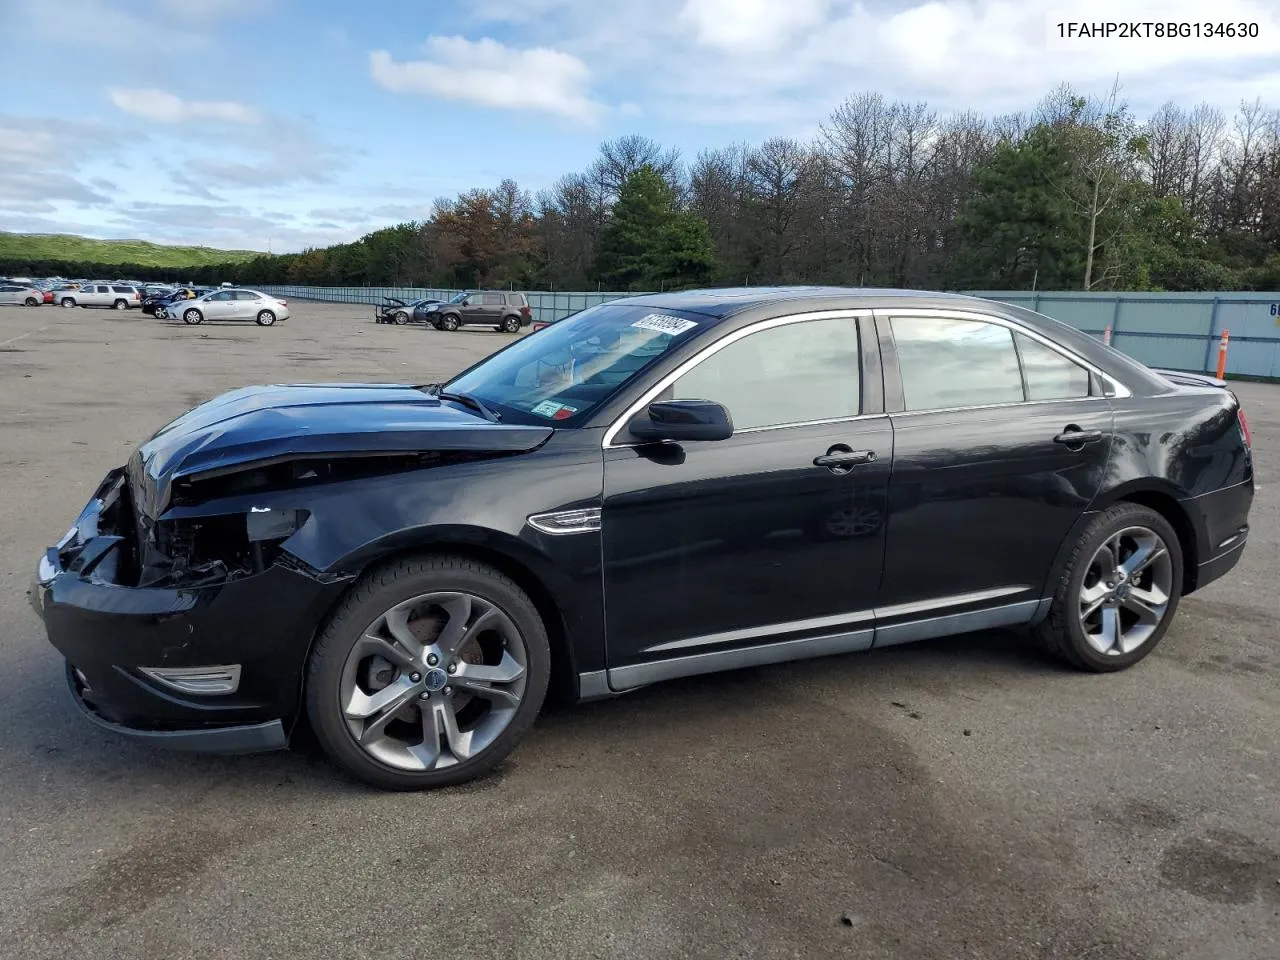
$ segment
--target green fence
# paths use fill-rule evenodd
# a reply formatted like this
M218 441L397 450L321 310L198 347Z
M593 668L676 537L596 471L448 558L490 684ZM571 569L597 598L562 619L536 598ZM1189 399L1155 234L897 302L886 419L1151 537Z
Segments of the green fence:
M1227 373L1255 377L1280 378L1280 293L1106 293L1002 291L968 291L973 295L1029 308L1099 337L1110 327L1112 345L1150 366L1194 371L1213 371L1217 366L1217 344L1224 329L1231 331ZM446 300L459 291L408 287L348 287L276 286L261 288L283 297L366 305L380 304L385 296L409 300L432 297ZM526 291L535 320L551 322L596 304L636 294L613 291Z

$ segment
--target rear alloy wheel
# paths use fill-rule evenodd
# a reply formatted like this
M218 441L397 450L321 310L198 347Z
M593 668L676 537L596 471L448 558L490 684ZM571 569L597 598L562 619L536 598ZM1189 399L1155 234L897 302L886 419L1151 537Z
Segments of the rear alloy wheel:
M454 314L446 314L440 318L438 325L440 330L451 332L458 330L460 323L460 318Z
M63 308L71 308L76 306L76 301L70 297L65 297L61 299L60 304Z
M256 323L261 326L270 326L276 322L276 316L272 311L264 309L257 314L256 319Z
M404 311L399 311L394 314L394 321L396 325L404 325L408 323L408 316Z
M1049 650L1074 665L1091 671L1106 672L1127 668L1144 657L1154 648L1170 625L1180 599L1184 563L1176 532L1160 514L1139 504L1119 503L1095 517L1078 542L1059 583L1048 619L1037 630Z
M126 300L121 299L117 299L113 305L114 309L122 311L128 309L128 304Z
M24 302L26 306L31 307L39 306L40 302L37 298L33 297L27 297Z
M358 779L386 789L421 789L466 781L489 771L507 756L537 716L545 696L550 670L550 647L545 628L531 600L513 581L489 566L463 557L441 556L403 559L374 570L357 583L317 641L307 668L306 699L308 714L317 738L335 762Z
M521 325L519 316L509 316L504 318L501 326L501 330L510 334L518 333Z
M198 309L192 308L185 311L182 315L184 322L190 325L197 325L201 323L204 318Z

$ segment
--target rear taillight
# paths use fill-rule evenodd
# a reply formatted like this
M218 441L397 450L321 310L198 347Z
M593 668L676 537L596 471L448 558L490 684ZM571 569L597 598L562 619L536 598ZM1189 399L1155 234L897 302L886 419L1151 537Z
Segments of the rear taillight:
M1246 416L1242 408L1237 408L1237 417L1244 441L1246 447L1251 449L1252 443L1252 439Z
M526 318L531 316L531 308L526 305L520 309L520 313Z

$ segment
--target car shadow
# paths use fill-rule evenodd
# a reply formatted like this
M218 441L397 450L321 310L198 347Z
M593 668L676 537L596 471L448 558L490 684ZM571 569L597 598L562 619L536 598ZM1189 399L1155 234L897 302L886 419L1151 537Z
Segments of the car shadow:
M962 689L968 681L981 687L1020 676L1050 676L1073 672L1042 653L1024 633L998 629L844 655L734 670L663 682L600 701L572 704L550 698L531 735L540 753L570 750L603 728L641 729L646 737L659 736L674 720L692 727L713 717L722 723L740 711L746 718L762 701L782 699L802 703L815 685L855 700L903 699L903 691L917 688L925 678L943 678L948 690ZM122 793L171 785L189 789L198 784L234 783L239 789L268 789L282 799L295 790L313 797L317 791L342 794L380 792L349 779L328 762L304 718L294 728L290 750L249 756L187 754L127 741L87 726L74 709L59 676L41 676L23 686L40 700L29 731L10 727L2 750L12 771L27 765L54 780L95 781ZM514 766L511 758L492 773L470 783L444 789L455 792L494 790ZM536 765L519 761L523 775L537 775Z

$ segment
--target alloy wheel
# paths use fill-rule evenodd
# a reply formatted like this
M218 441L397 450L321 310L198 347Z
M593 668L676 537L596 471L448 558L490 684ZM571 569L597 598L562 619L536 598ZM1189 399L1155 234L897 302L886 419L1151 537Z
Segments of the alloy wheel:
M493 602L467 592L435 592L421 595L393 606L367 627L353 646L344 663L339 686L340 709L350 736L365 753L383 764L406 771L440 770L474 758L490 746L514 719L526 686L528 654L523 637L511 618Z
M1084 636L1093 649L1105 656L1118 656L1131 653L1151 638L1165 617L1173 591L1173 563L1165 540L1150 528L1131 525L1110 536L1090 560L1079 595L1079 617Z

